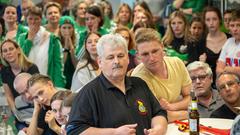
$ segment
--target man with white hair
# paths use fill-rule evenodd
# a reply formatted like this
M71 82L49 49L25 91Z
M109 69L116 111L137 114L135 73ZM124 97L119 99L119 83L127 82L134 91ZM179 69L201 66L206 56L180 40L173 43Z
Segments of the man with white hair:
M157 100L151 92L145 82L139 78L131 77L127 77L126 73L129 61L126 41L119 35L113 34L109 34L99 38L97 45L98 63L102 73L95 79L83 87L74 100L67 128L67 135L84 134L94 134L114 135L112 134L121 135L146 134L153 135L160 135L166 133L167 125L166 111L161 108Z
M212 71L208 64L200 61L196 61L191 63L187 66L187 69L189 73L192 80L193 90L195 93L198 100L198 109L201 118L209 118L213 111L214 111L220 107L224 104L224 102L216 89L215 91L211 86L213 80Z

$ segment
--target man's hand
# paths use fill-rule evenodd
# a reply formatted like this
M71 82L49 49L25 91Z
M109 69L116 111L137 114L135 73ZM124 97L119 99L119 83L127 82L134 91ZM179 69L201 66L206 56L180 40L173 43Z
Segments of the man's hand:
M41 108L41 106L38 102L38 100L37 102L34 98L34 111L39 113Z
M90 29L91 32L97 32L99 27L99 22L97 20L92 26Z
M156 129L144 129L144 135L159 135L159 133L160 131Z
M159 102L162 108L166 110L173 111L174 111L174 109L171 104L172 103L169 103L166 99L162 98L161 98Z
M33 40L39 30L39 27L36 27L34 26L30 28L28 32L28 40Z
M65 43L64 48L71 50L75 49L74 48L72 40L70 36L68 37L64 37Z
M45 118L45 122L48 123L49 127L52 129L57 125L55 119L54 115L55 117L55 113L50 110L46 112Z
M28 127L25 127L21 130L24 131L26 134L27 132Z
M115 134L116 135L136 135L136 130L137 124L130 124L128 125L124 125L120 127L117 128Z
M225 66L224 71L227 72L233 72L233 67L229 66Z
M204 62L206 62L207 57L206 53L204 53L199 56L199 61Z

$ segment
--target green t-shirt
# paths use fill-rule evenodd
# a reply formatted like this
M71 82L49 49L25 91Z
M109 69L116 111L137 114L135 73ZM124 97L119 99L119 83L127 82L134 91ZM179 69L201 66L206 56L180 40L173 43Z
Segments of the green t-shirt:
M192 13L200 13L204 10L203 9L207 2L207 0L184 0L184 3L183 3L181 8L183 9L187 9L192 8ZM186 15L187 19L190 20L191 20L192 15Z

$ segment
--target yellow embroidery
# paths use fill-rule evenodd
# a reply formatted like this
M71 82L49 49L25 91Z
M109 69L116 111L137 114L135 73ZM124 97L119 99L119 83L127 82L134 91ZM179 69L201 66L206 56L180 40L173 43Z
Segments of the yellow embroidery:
M141 101L137 101L138 105L138 108L141 113L146 113L146 109L142 102Z

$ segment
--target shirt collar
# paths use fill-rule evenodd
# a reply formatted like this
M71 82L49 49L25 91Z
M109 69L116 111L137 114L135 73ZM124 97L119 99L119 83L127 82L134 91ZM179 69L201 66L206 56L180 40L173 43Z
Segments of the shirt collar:
M213 89L211 89L212 95L211 102L210 100L209 108L213 103L214 105L217 101L221 100L221 98L218 93L217 90ZM204 105L199 102L199 105L206 107Z
M102 72L99 76L101 80L104 85L104 87L105 85L108 90L111 90L117 87L115 86L105 77L103 73ZM132 82L129 77L125 76L125 85L126 91L132 88Z
M223 100L222 99L221 97L216 89L212 89L212 102L211 103L215 102L219 100Z

